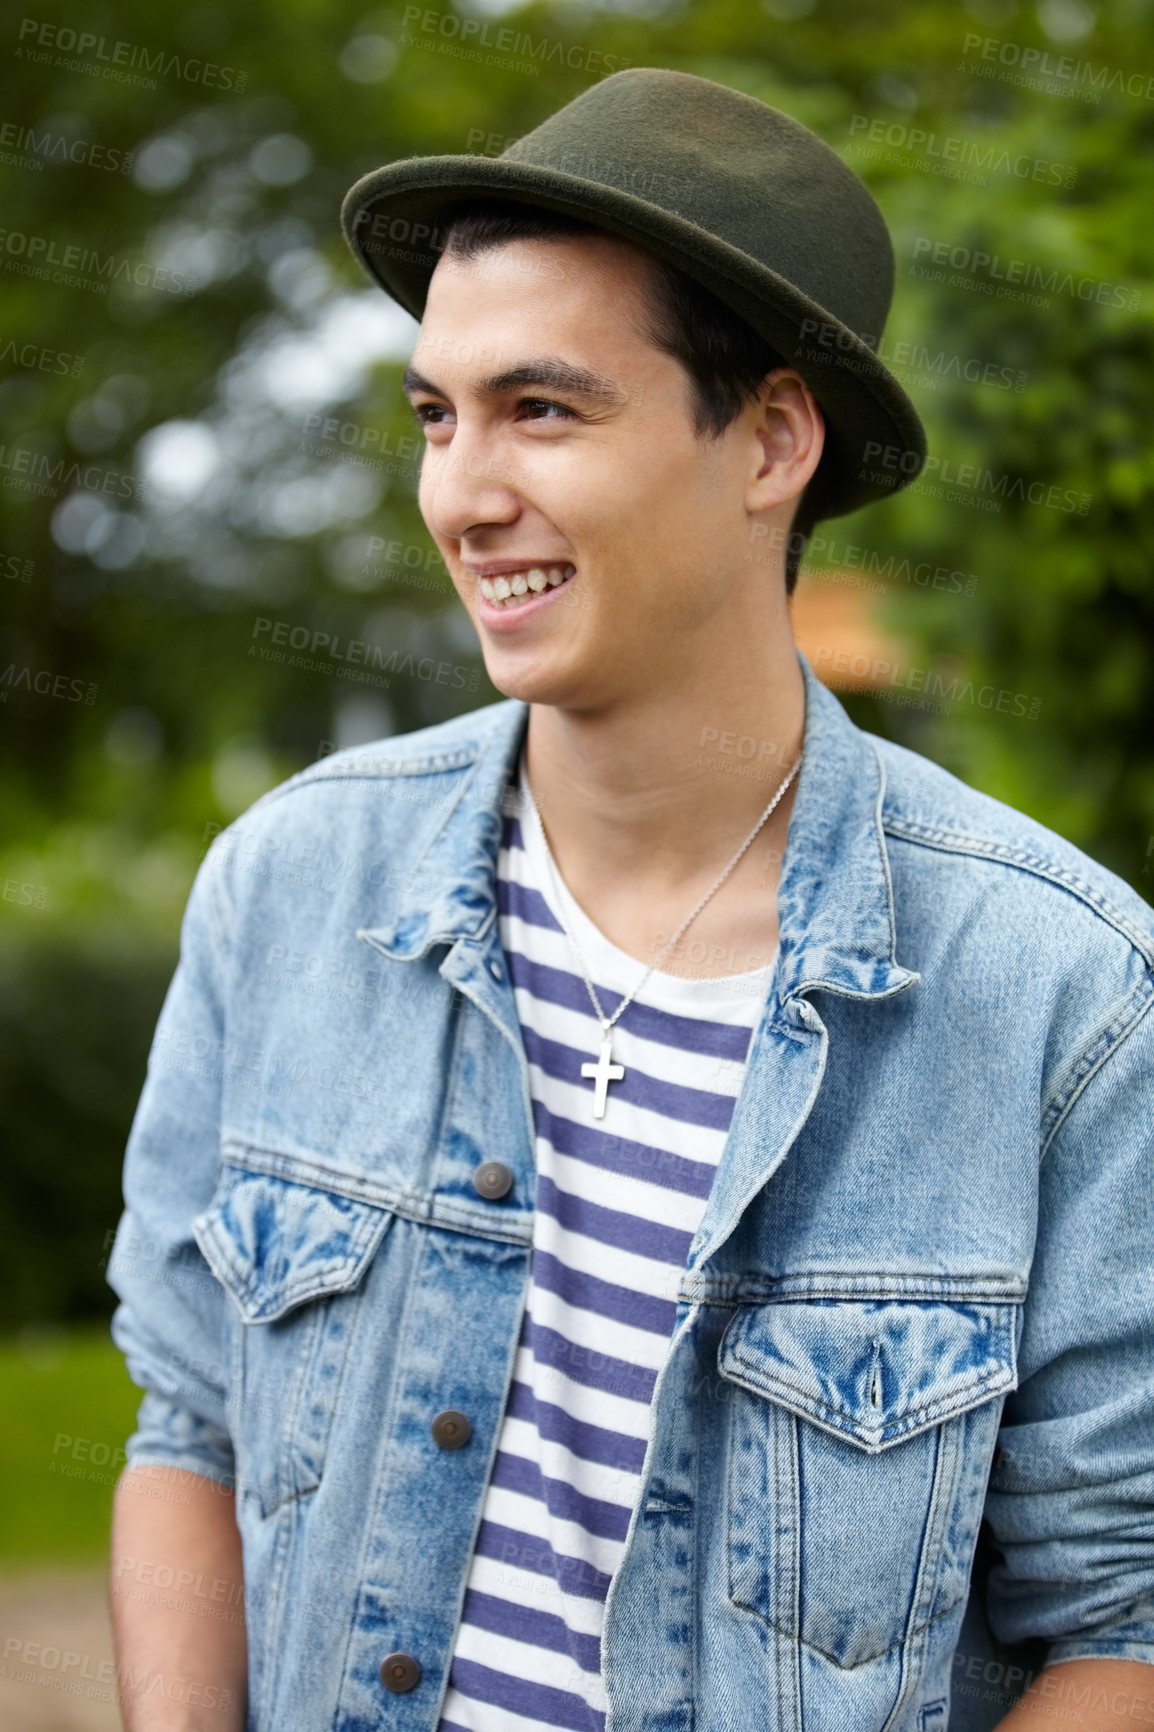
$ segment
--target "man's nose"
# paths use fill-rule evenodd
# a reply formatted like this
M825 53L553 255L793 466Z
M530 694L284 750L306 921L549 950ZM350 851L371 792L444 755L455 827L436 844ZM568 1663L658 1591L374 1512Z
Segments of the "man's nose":
M460 430L449 446L426 448L420 491L421 510L430 532L457 541L479 524L513 522L520 508L510 468L487 443L477 438L462 437Z

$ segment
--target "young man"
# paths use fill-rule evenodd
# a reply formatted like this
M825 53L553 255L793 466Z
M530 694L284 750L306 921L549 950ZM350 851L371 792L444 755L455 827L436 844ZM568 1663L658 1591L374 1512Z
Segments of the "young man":
M117 1503L112 1583L122 1663L189 1680L180 1710L140 1690L129 1726L611 1732L1016 1732L1055 1716L1097 1732L1154 1723L1154 1257L1150 1247L1154 919L1132 890L1057 837L909 752L858 731L795 650L787 603L802 525L872 498L871 444L925 452L916 412L871 354L889 307L893 254L873 199L829 149L788 117L705 79L640 68L605 79L498 158L409 159L368 175L347 195L345 233L375 278L423 321L404 387L427 436L419 503L506 701L441 725L332 756L271 792L215 842L197 879L125 1164L126 1210L111 1263L116 1336L145 1395ZM224 1606L243 1575L246 1622L194 1617L198 1581ZM186 1600L123 1585L160 1579L175 1570Z

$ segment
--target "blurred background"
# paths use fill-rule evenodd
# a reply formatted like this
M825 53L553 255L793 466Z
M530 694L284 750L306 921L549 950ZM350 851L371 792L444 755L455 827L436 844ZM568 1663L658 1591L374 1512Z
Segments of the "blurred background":
M1154 17L1148 0L657 0L360 6L344 0L152 5L142 0L28 0L0 25L0 619L0 1224L0 1353L8 1422L0 1430L0 1718L15 1728L117 1725L99 1666L109 1652L100 1583L111 1495L139 1397L106 1333L114 1299L102 1275L120 1207L120 1163L191 880L211 838L266 789L334 748L421 726L499 698L416 507L417 432L398 384L417 326L360 275L338 231L338 205L354 178L398 155L473 152L493 155L609 71L645 64L704 74L785 109L818 131L874 190L895 239L896 297L881 349L930 428L931 464L918 484L880 507L818 526L794 604L798 639L855 718L1042 820L1150 896L1154 842L1154 459L1150 439ZM388 673L354 684L323 648L296 667L261 656L276 634L296 647L318 633L377 645ZM427 655L468 670L461 687L421 679Z

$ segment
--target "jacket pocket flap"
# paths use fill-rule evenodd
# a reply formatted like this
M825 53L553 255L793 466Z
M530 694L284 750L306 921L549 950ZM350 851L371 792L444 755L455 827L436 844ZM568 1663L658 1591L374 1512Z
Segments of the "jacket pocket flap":
M875 1452L936 1425L1016 1386L1015 1303L809 1300L759 1303L739 1307L723 1334L717 1355L722 1377L778 1403L865 1450Z
M211 1204L191 1222L194 1235L213 1273L232 1292L247 1322L271 1322L306 1300L355 1287L375 1253L391 1216L390 1211L306 1184L225 1164Z

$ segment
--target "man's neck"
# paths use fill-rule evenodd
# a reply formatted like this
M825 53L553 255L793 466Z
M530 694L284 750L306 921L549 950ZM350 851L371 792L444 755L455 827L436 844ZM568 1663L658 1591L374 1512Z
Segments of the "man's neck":
M805 700L802 674L791 639L744 679L725 684L703 677L698 688L647 701L641 697L600 712L531 704L527 738L527 773L556 865L574 897L596 923L636 933L636 942L621 947L641 955L642 926L673 930L714 883L752 830L798 758L804 736ZM796 778L715 900L726 900L732 913L739 898L774 893L796 786ZM700 920L721 918L721 908L703 911Z

